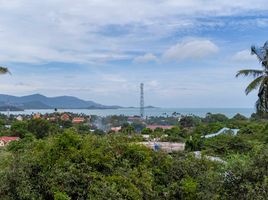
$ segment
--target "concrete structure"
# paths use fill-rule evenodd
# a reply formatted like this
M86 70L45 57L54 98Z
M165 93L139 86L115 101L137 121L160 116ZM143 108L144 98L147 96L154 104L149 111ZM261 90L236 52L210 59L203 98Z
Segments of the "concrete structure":
M164 142L139 142L138 144L144 145L149 148L155 150L155 151L160 150L164 151L168 153L179 151L184 151L185 147L185 143L180 143Z
M140 117L143 118L144 116L144 85L142 82L140 85Z
M4 137L0 137L0 147L6 146L7 145L12 141L17 141L21 138L17 137L13 137L3 136Z

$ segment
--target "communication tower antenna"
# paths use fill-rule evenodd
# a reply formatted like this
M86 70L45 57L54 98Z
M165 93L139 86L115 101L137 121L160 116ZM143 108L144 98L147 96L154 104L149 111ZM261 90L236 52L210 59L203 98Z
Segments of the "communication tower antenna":
M10 102L8 100L7 105L7 118L10 118Z
M142 82L140 85L140 117L143 118L144 116L144 85Z

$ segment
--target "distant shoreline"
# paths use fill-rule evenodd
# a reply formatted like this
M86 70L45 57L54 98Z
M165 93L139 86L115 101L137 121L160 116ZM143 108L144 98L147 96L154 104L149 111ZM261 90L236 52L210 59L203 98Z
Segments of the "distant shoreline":
M207 113L211 113L216 114L220 113L230 118L234 117L238 113L247 117L249 117L255 112L255 108L153 108L151 109L145 109L145 116L170 116L189 115L194 115L202 117L205 117ZM136 116L140 116L140 108L119 108L117 109L58 109L57 112L69 112L88 115L95 115L103 117L108 116L115 115ZM9 111L10 113L15 115L24 114L40 113L43 114L49 113L53 113L56 111L53 109L28 109L23 111ZM3 114L7 114L7 111L0 111Z

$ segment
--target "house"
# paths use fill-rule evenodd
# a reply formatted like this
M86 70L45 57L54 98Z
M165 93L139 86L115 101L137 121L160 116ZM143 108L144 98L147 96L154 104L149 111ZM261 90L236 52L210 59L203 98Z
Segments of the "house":
M0 147L6 146L7 145L12 141L17 141L21 138L17 137L11 137L7 136L3 136L1 137L0 138Z
M62 121L69 121L70 120L70 116L68 114L64 113L64 114L60 116L62 117L60 117Z
M174 126L166 125L148 125L145 127L154 131L156 128L160 128L164 130L170 129L174 128Z
M41 114L39 113L37 113L33 115L33 119L40 119L41 118Z
M72 123L77 124L82 123L86 120L82 117L74 117L72 121Z
M16 120L21 121L23 121L23 117L20 115L16 117Z
M113 131L117 133L118 132L123 128L120 126L118 127L111 127L111 131Z

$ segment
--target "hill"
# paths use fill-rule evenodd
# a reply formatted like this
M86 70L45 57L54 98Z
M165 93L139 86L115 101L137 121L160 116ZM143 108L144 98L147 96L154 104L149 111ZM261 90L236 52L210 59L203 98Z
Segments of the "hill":
M19 97L10 95L0 94L0 107L12 106L15 107L22 109L50 109L54 108L65 109L103 109L120 108L120 106L109 106L100 104L93 101L88 101L77 98L78 97L68 96L48 97L40 94L36 94Z

